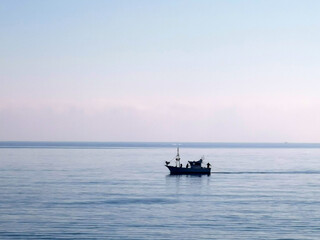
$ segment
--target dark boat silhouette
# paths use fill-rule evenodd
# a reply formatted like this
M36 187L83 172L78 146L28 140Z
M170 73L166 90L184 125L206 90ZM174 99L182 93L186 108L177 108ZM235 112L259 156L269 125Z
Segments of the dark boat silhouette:
M170 161L166 161L166 165L165 166L170 170L170 174L174 175L191 174L196 175L201 174L205 174L210 175L211 171L211 164L209 163L207 163L207 167L202 167L203 160L203 156L200 160L196 161L188 161L188 164L184 168L180 162L179 150L179 146L177 149L177 154L175 158L176 164L176 166L170 166Z

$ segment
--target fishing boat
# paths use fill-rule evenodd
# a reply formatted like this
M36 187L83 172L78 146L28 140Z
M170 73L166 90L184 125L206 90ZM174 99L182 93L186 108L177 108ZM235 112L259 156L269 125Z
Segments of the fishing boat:
M166 162L165 166L170 170L170 174L173 175L191 174L196 175L201 174L205 174L210 175L211 171L211 164L209 163L205 164L208 166L206 167L202 167L203 160L203 156L200 160L196 161L188 161L188 165L187 163L185 167L180 163L179 146L177 149L177 154L175 158L174 157L176 164L175 166L168 165L170 164L170 161L166 161L165 164Z

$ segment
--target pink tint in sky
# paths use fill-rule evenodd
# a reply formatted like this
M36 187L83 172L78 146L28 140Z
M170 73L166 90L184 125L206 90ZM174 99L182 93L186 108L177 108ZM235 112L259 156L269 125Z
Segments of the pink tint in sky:
M70 1L66 2L30 1L26 2L2 1L0 9L1 34L0 43L0 140L93 141L195 141L238 142L320 142L319 114L320 100L319 94L320 34L320 3L316 1L165 1L158 2L142 1Z

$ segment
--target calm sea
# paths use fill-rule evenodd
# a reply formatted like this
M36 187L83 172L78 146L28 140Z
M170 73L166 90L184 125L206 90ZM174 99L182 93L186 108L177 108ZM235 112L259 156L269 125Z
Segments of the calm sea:
M0 239L166 239L320 239L320 144L264 144L184 143L179 146L183 165L189 160L198 160L203 154L213 166L213 173L209 176L170 176L163 163L174 158L176 145L172 143L52 143L0 142Z

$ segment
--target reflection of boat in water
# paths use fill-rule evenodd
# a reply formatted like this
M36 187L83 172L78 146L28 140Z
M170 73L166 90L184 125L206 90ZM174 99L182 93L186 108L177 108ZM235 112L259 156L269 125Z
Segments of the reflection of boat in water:
M184 168L180 162L179 150L179 146L177 149L177 154L175 158L176 164L176 166L172 166L168 165L171 163L168 161L166 161L166 165L165 166L170 170L170 174L174 175L187 174L205 174L210 175L211 171L210 163L207 163L207 167L202 167L203 159L203 158L197 161L188 161L188 164Z

